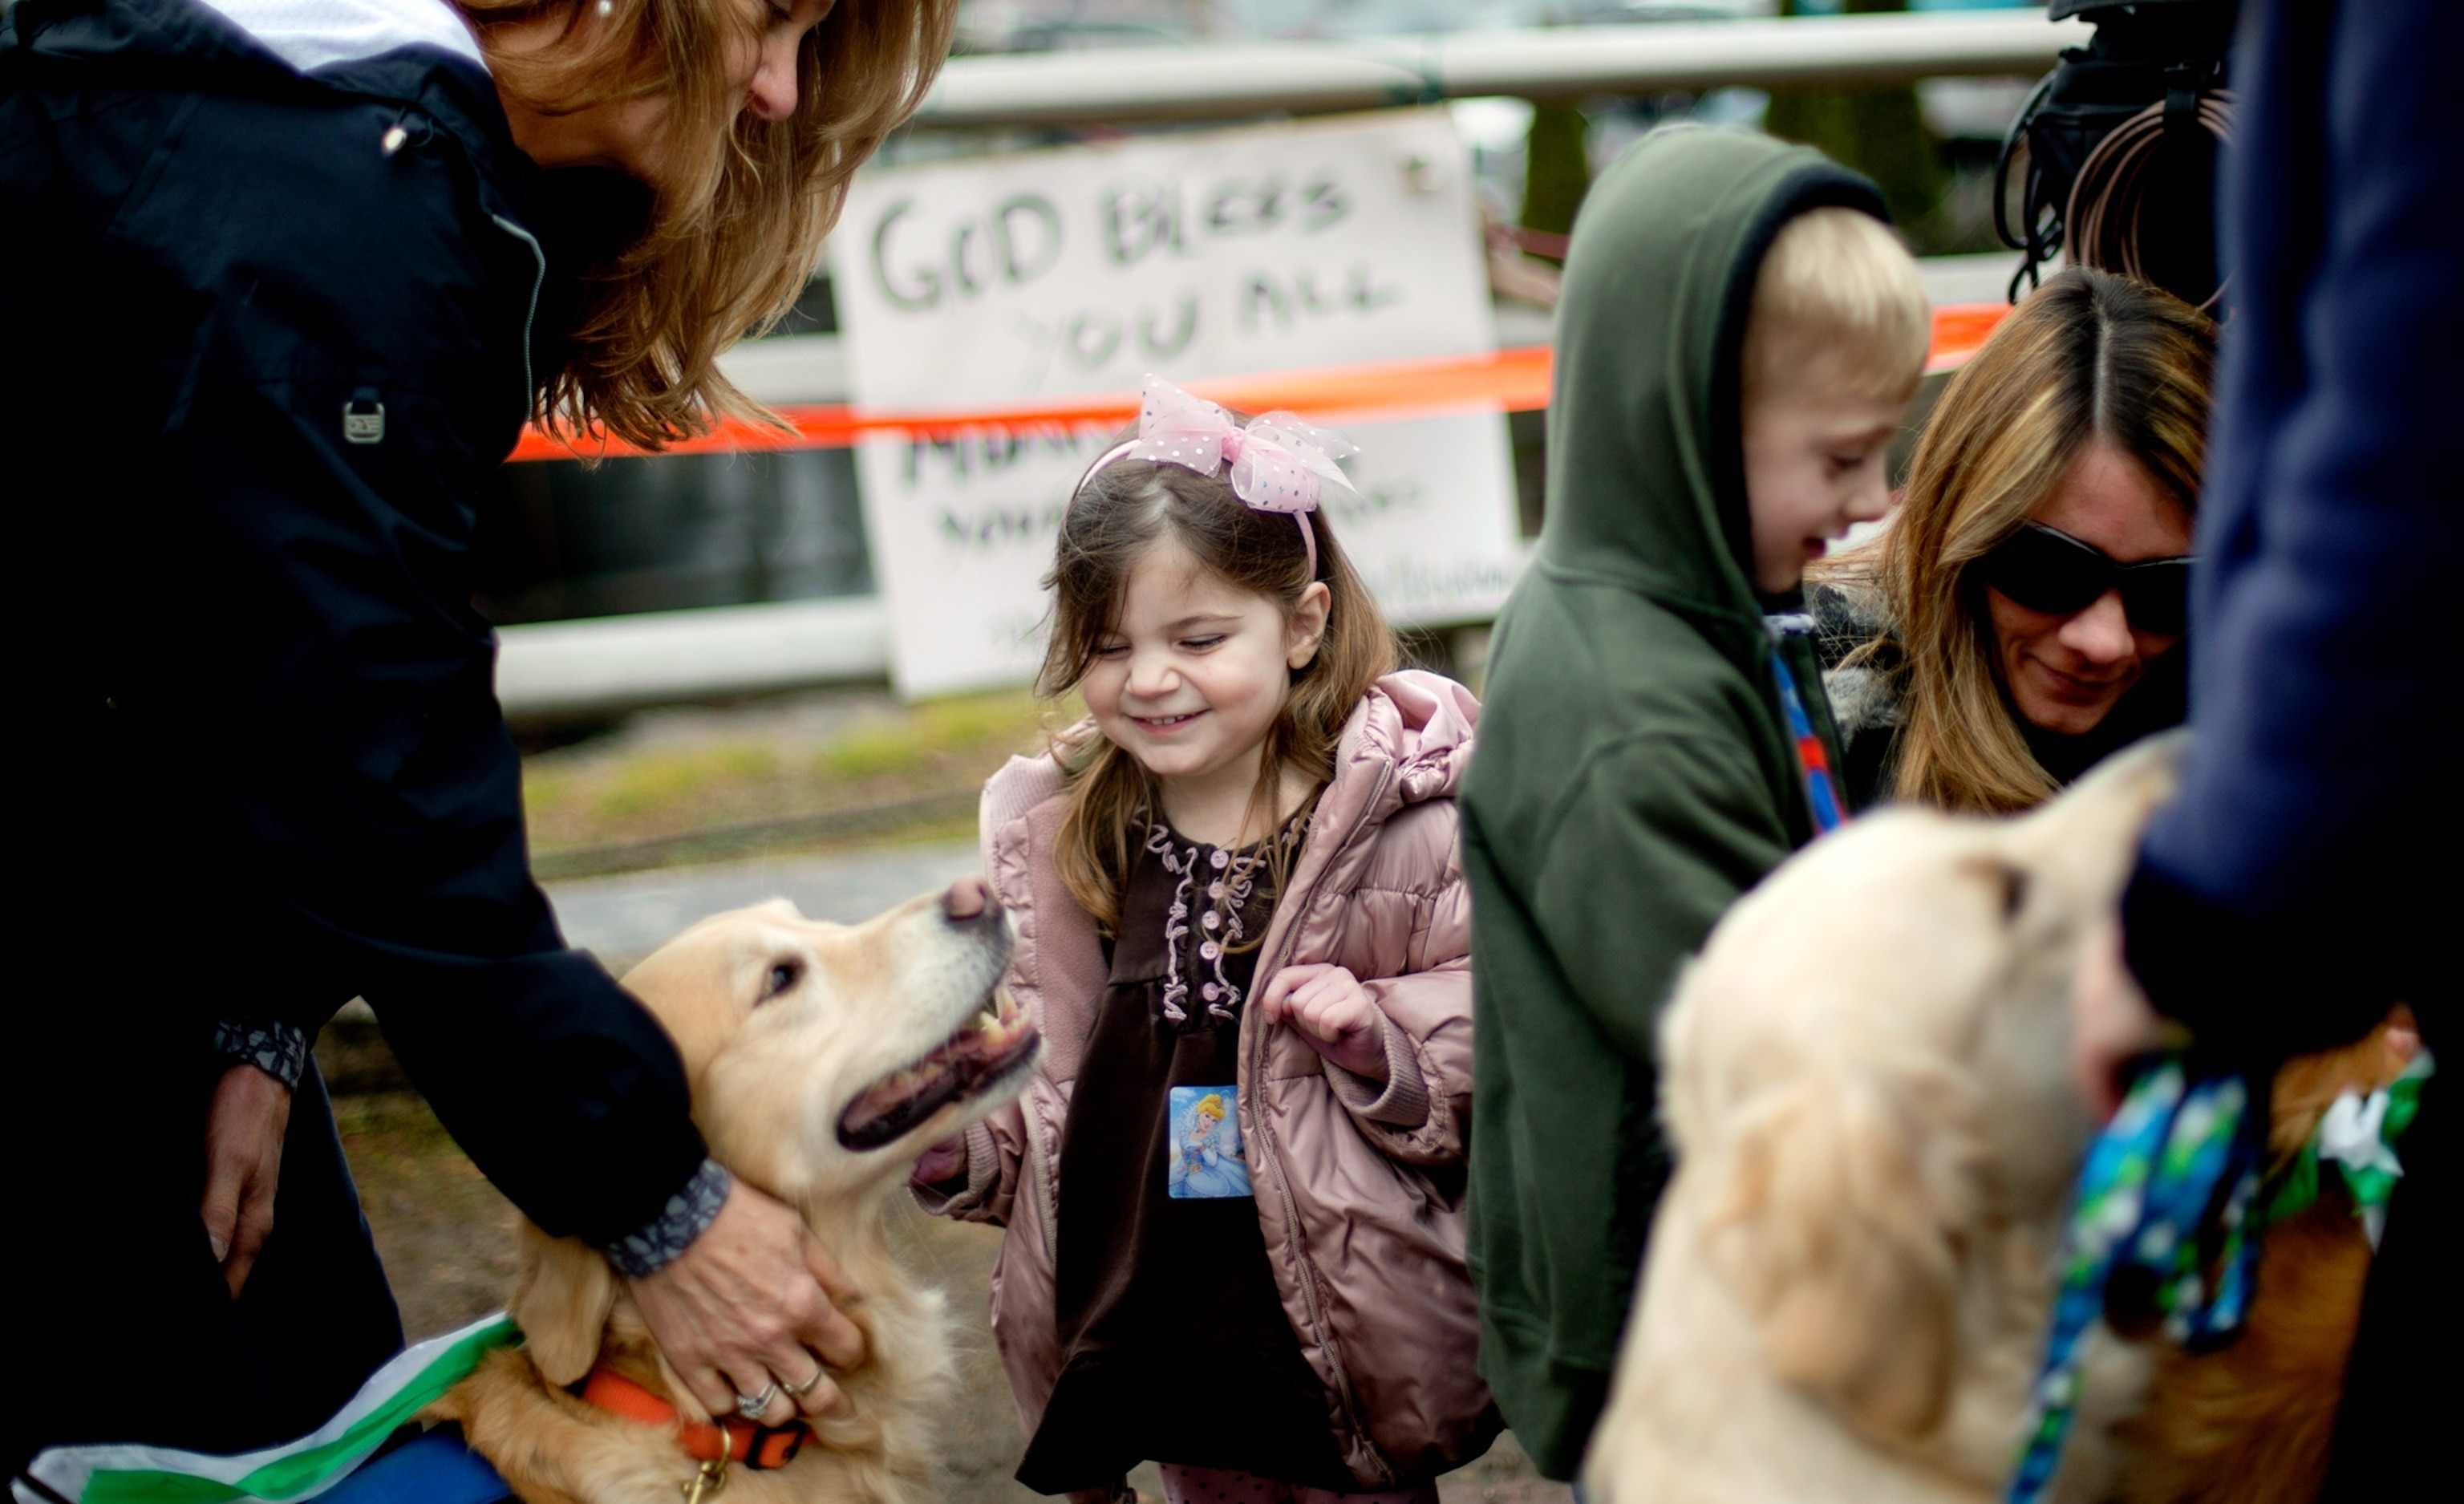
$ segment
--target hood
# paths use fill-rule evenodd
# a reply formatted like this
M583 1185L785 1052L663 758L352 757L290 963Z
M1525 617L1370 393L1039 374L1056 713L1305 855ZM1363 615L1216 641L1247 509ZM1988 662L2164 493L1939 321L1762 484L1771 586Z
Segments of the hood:
M1590 191L1573 235L1556 319L1556 368L1548 430L1547 504L1538 564L1552 576L1607 582L1639 591L1749 659L1763 652L1762 605L1752 586L1739 419L1742 343L1758 265L1787 220L1817 207L1841 206L1887 218L1876 187L1812 149L1741 132L1673 126L1645 138L1610 167Z
M589 270L610 265L650 223L651 190L612 169L581 166L543 171L518 147L473 35L447 0L19 0L0 28L0 88L16 81L121 82L250 99L283 99L318 92L401 106L395 120L417 149L440 133L459 145L476 179L480 204L496 225L549 269L537 285L531 323L535 372L561 370ZM338 155L384 150L377 132L365 138L336 136L330 144Z
M0 37L0 77L11 81L66 77L241 96L282 97L319 89L400 102L418 113L405 116L406 126L442 125L470 144L472 159L495 192L529 198L537 169L517 149L473 34L446 0L323 0L313 6L275 0L18 0Z
M1466 687L1433 673L1403 669L1381 677L1351 717L1336 749L1336 768L1328 798L1355 784L1364 801L1382 764L1395 768L1386 802L1397 806L1454 796L1468 766L1480 710L1479 702Z
M428 47L464 57L473 65L485 68L473 33L448 0L317 0L313 5L295 0L196 0L245 32L255 42L301 74L378 56L404 47Z

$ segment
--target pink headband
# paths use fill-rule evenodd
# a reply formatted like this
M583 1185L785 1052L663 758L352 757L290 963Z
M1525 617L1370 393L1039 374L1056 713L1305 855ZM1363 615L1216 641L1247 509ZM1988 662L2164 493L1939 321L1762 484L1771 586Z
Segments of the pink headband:
M1359 453L1354 445L1287 411L1266 412L1242 427L1225 409L1150 375L1145 382L1137 437L1109 449L1083 474L1071 494L1072 501L1100 470L1124 457L1171 464L1212 477L1230 465L1230 482L1236 496L1252 510L1293 515L1304 538L1312 580L1318 571L1314 531L1305 514L1317 508L1324 483L1353 490L1335 461Z

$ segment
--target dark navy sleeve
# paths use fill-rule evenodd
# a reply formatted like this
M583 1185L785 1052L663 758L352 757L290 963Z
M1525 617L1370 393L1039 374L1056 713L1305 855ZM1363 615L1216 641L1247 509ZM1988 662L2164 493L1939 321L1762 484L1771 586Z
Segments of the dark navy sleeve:
M2464 336L2464 158L2449 140L2464 11L2450 0L2389 0L2370 6L2253 5L2235 65L2242 95L2227 205L2238 311L2227 331L2191 639L2193 746L2181 797L2152 824L2123 906L2128 960L2156 1005L2214 1044L2268 1057L2357 1038L2394 1002L2453 987L2436 977L2435 937L2455 924L2459 758L2453 732L2454 575L2464 552L2464 494L2455 437Z
M354 991L370 1001L405 1068L478 1166L542 1228L609 1247L659 1222L705 1164L677 1052L658 1023L589 956L567 948L528 870L518 760L493 693L494 634L472 606L474 509L528 403L523 333L540 265L535 244L505 227L473 188L470 159L439 131L388 154L379 143L400 105L231 106L206 100L160 149L161 168L122 204L106 252L175 257L200 314L155 371L167 419L139 451L150 521L141 558L152 583L130 596L146 628L116 694L132 735L176 725L182 764L230 832L231 934L262 938L225 1009L265 999L309 1030Z

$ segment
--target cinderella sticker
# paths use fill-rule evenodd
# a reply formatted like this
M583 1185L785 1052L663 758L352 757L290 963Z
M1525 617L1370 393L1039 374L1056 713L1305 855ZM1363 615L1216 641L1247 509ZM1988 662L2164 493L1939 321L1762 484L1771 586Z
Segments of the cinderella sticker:
M1177 1087L1170 1088L1167 1181L1169 1195L1175 1199L1249 1198L1253 1195L1237 1119L1230 1110L1236 1088L1224 1087Z

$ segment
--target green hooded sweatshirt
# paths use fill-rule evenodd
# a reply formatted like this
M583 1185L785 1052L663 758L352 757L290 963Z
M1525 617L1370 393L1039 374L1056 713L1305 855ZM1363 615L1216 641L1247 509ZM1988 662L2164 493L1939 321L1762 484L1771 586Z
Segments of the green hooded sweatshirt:
M1670 1167L1656 1117L1655 1023L1679 969L1729 904L1814 833L1808 800L1775 684L1766 612L1802 611L1799 601L1759 598L1753 586L1739 415L1743 338L1760 259L1789 217L1834 204L1883 215L1874 186L1811 150L1750 134L1680 128L1649 136L1601 176L1584 206L1566 266L1549 430L1547 516L1535 561L1504 609L1492 645L1480 746L1458 802L1474 908L1475 1042L1469 1256L1482 1299L1481 1369L1516 1434L1545 1475L1573 1477L1605 1398L1652 1212ZM1811 636L1779 638L1815 731L1840 764Z

